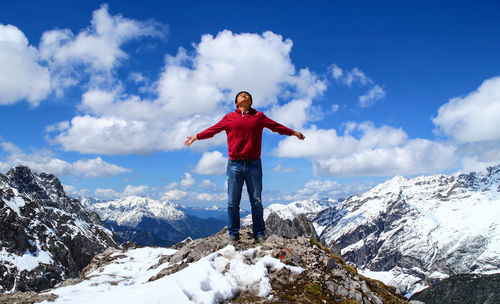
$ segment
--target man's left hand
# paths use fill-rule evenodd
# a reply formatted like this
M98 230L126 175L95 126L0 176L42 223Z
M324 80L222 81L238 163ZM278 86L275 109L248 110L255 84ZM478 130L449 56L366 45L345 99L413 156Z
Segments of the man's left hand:
M300 139L300 140L304 140L305 138L305 136L300 132L296 131L295 130L293 135Z

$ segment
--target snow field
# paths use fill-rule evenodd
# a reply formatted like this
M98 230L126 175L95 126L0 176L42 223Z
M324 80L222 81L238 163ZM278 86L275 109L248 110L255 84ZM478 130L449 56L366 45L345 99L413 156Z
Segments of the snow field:
M120 258L88 275L89 279L75 285L58 288L49 292L59 295L55 302L42 302L47 304L52 303L138 303L203 303L215 303L233 298L242 292L251 291L261 297L269 296L271 289L268 274L268 269L279 270L285 267L296 273L300 273L304 269L286 265L269 255L258 257L257 253L260 247L250 249L243 251L236 251L234 247L230 245L191 264L187 268L149 283L150 278L158 274L162 269L166 268L168 264L161 265L154 270L150 267L157 264L162 255L171 255L177 251L172 249L147 247L130 250L124 253L120 252L116 253Z

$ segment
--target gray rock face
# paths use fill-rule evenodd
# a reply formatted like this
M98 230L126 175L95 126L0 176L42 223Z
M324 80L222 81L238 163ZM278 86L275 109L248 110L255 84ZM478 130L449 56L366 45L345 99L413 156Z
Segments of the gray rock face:
M424 290L416 294L411 297L412 300L418 300L428 304L477 303L487 304L500 303L500 274L495 274L493 275L461 275L455 276L445 279L439 283Z
M102 226L98 216L85 210L78 200L70 198L64 191L61 183L54 175L46 174L34 174L28 167L20 166L10 170L6 175L0 174L0 292L27 291L39 291L51 287L65 279L79 276L82 269L88 264L95 254L110 246L118 246L114 240L111 232Z
M271 213L266 220L266 229L268 234L274 234L282 236L286 238L292 238L303 237L312 238L316 240L320 240L311 221L307 219L307 218L304 214L300 214L292 220L288 219L283 219L276 214L278 213Z

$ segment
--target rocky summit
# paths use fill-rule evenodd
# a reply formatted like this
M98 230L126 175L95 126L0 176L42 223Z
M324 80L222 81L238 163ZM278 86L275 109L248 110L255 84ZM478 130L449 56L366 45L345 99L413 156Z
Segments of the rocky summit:
M70 198L64 191L61 183L54 175L42 173L37 175L25 166L19 166L10 170L6 175L0 174L0 289L1 293L19 291L38 291L52 287L64 280L70 278L79 277L83 268L89 263L96 254L111 246L119 247L114 240L111 232L103 227L97 214L86 211L78 200Z
M355 268L333 253L305 232L290 238L271 233L264 242L255 244L250 228L241 229L241 237L238 243L229 244L226 228L210 237L193 240L189 239L171 248L143 247L122 249L110 248L94 257L93 261L83 270L81 278L66 281L59 287L39 293L15 293L0 296L0 303L15 303L15 301L34 302L48 300L58 303L89 303L89 299L95 299L107 303L136 303L139 295L141 303L342 303L408 303L407 299L398 294L395 288L360 275ZM305 226L312 226L303 219ZM287 233L298 233L289 229Z

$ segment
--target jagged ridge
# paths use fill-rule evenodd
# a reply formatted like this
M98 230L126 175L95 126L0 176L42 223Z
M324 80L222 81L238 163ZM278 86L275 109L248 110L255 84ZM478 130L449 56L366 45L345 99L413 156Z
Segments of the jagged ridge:
M95 254L110 246L118 246L113 239L112 233L102 226L97 214L86 211L78 200L70 198L64 191L61 183L54 175L42 173L36 174L26 167L19 166L10 170L6 175L0 174L0 292L19 291L26 291L30 290L37 291L51 287L65 279L79 276L81 271L91 260Z
M498 272L500 268L500 166L494 166L481 173L460 174L456 176L436 175L408 179L398 177L377 186L368 192L350 197L340 205L321 212L314 220L317 230L322 232L320 236L329 241L335 241L342 249L342 254L345 259L364 269L366 274L382 278L397 286L402 292L410 294L425 287L427 283L433 284L451 275L463 273L491 273Z

